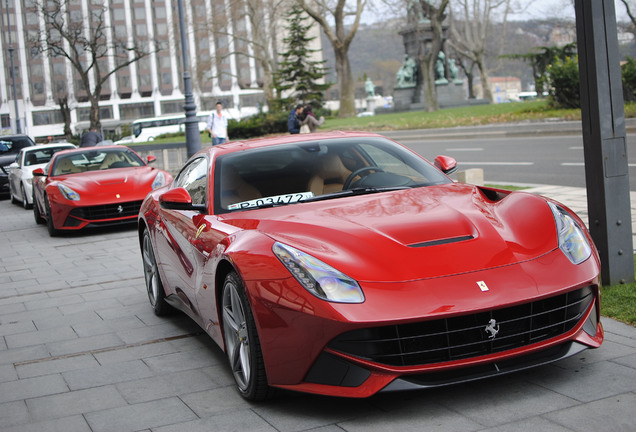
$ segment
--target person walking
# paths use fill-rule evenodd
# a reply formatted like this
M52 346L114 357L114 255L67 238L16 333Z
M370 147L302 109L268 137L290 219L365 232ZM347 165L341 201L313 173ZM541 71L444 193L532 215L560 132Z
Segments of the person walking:
M220 101L216 103L216 111L210 114L207 124L207 130L212 139L212 145L218 145L224 143L228 138L228 134L227 130L228 124L227 117L222 113L223 106Z
M301 126L300 123L300 116L302 116L303 111L304 107L299 103L291 112L288 118L288 130L290 134L299 134Z
M79 147L89 147L96 146L99 142L103 141L102 135L94 128L89 128L89 130L83 134L81 138Z

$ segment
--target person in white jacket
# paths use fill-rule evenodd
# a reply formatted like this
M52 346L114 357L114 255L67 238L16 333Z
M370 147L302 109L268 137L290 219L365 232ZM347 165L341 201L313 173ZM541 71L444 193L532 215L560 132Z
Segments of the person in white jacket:
M210 114L207 124L207 130L212 139L212 145L218 145L224 143L228 139L227 126L228 125L227 118L222 112L223 106L220 101L216 103L216 111Z

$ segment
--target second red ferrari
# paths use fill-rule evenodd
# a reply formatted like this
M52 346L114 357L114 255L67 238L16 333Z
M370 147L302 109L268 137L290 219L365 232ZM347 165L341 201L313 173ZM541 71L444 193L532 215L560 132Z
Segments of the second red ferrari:
M34 218L37 223L46 223L51 237L63 230L77 230L90 226L101 226L134 222L142 202L149 192L170 182L172 178L168 172L150 166L146 163L155 159L150 155L147 162L130 149L122 146L100 146L63 151L55 154L48 165L33 172L34 177L33 186Z

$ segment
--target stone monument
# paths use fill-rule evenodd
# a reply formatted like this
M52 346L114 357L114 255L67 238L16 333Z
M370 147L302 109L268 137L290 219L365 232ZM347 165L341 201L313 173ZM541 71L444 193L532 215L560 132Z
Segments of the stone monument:
M421 52L430 49L432 38L432 26L429 18L425 16L419 0L411 0L408 5L407 20L407 26L398 33L404 38L405 58L403 63L396 75L396 83L394 88L393 97L396 110L410 110L425 109L422 80L417 60ZM464 82L458 78L458 71L454 60L448 59L442 48L436 61L435 68L435 82L439 108L464 105L468 104L464 87ZM445 42L448 29L448 23L442 23L442 37Z

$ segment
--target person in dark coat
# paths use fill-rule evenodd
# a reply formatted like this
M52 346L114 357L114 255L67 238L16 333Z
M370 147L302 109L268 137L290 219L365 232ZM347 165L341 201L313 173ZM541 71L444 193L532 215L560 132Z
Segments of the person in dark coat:
M83 134L80 140L80 147L89 147L96 146L99 142L103 141L102 135L94 128L90 128L87 132Z
M288 130L290 134L299 134L301 125L300 124L300 120L299 116L301 116L304 108L300 103L296 108L292 110L288 118Z

